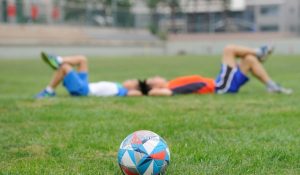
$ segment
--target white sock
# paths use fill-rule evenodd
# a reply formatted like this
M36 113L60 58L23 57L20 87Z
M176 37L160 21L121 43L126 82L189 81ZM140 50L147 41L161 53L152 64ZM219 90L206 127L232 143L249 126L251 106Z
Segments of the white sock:
M61 56L57 56L56 58L59 64L62 64L63 62L63 58Z
M271 80L269 80L266 84L267 87L271 89L276 90L280 88L278 84Z
M54 89L52 87L48 86L47 85L46 90L47 92L52 93L54 92Z
M261 57L263 55L262 50L261 48L257 48L255 49L256 55L257 57Z

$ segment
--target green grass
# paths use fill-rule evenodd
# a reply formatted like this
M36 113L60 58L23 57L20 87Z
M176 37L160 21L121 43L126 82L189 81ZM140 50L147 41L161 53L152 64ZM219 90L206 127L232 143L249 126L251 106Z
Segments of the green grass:
M52 72L42 61L37 58L33 60L0 60L0 174L86 174L121 175L117 162L117 153L120 143L126 136L134 131L144 129L156 132L166 140L171 150L171 162L167 173L172 175L227 174L300 174L300 75L300 58L295 56L282 57L274 56L265 65L274 79L286 86L294 89L295 93L291 96L266 93L263 85L253 78L237 95L193 95L169 97L112 98L95 98L91 97L75 98L69 97L61 86L58 90L58 98L35 100L32 97L46 86ZM159 74L169 78L181 75L200 74L209 77L215 77L219 70L220 62L218 57L207 57L185 56L184 57L112 58L108 59L90 58L90 77L91 81L102 80L111 80L120 81L128 78L143 77Z

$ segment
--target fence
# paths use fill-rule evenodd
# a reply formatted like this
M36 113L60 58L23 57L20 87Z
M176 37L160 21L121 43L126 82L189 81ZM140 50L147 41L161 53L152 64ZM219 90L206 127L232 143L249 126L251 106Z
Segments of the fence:
M5 23L33 24L31 23L40 24L56 24L77 25L100 26L132 27L134 27L134 16L132 12L131 14L130 8L120 8L113 10L98 3L67 3L64 1L33 1L17 0L13 1L5 0L0 0L0 8L2 13L0 15L0 22Z
M151 11L150 9L139 12L134 11L131 7L120 7L106 6L102 4L94 2L72 3L67 3L63 0L59 1L53 0L44 1L22 0L0 0L0 23L38 24L65 25L112 27L129 28L147 29L156 34L169 32L178 33L207 33L224 32L228 31L233 32L254 32L258 31L273 32L296 32L300 33L300 3L298 8L293 9L293 16L286 15L290 9L286 9L287 4L256 6L249 6L243 11L228 11L225 13L221 11L193 11L183 12L184 7L177 8L173 11Z

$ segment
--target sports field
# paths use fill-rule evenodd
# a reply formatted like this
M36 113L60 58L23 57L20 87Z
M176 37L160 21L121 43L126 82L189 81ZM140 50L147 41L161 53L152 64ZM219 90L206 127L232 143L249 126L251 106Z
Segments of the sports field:
M121 175L117 162L117 153L120 143L126 136L134 131L144 129L156 132L166 140L170 148L171 154L171 163L167 170L169 175L228 174L300 174L300 67L300 56L272 56L266 64L267 69L275 80L295 90L294 95L266 94L265 87L252 77L250 82L237 95L194 95L167 97L117 97L103 98L91 97L73 98L68 96L66 91L61 86L57 91L58 97L50 99L34 100L33 96L45 87L51 76L52 70L38 58L22 60L0 60L0 174L86 174ZM143 58L90 58L90 81L107 80L121 81L128 78L141 78L154 75L160 75L170 78L181 75L200 74L209 77L215 77L219 71L220 63L219 56L209 56L155 57Z

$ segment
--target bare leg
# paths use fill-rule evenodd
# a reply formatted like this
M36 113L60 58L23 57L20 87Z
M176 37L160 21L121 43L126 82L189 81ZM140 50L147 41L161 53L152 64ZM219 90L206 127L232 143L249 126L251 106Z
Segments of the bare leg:
M255 56L251 55L246 55L245 57L241 58L240 66L239 64L241 70L245 75L248 74L249 71L257 78L263 83L266 84L270 81L271 81L271 79L270 77L263 66L258 60Z
M62 64L58 70L54 73L53 77L48 86L54 89L58 86L66 74L72 70L72 67L76 66L79 72L87 72L88 70L87 60L85 56L77 55L78 56L73 56L61 57L62 59Z
M256 55L256 53L255 49L250 48L241 46L233 45L229 45L224 48L223 57L222 59L224 64L226 64L232 68L237 66L236 59L236 58L240 57L241 58L245 57L247 55Z
M65 63L72 65L70 66L76 66L78 71L81 72L87 72L88 70L88 65L86 57L81 55L76 55L78 56L70 56L62 57L62 61L63 65Z
M282 87L272 80L263 66L260 61L264 61L268 55L272 53L273 49L272 47L264 47L258 52L262 52L257 54L255 49L253 49L245 47L232 45L228 45L230 46L225 47L223 55L223 64L225 64L232 68L238 67L238 63L236 61L237 58L240 57L241 61L239 66L241 70L245 75L249 72L250 72L256 77L264 84L265 84L269 92L276 93L280 93L289 94L293 93L291 89L287 89ZM260 55L260 58L257 57L257 55Z
M54 73L53 77L50 82L48 86L48 87L52 87L50 88L55 89L60 83L63 79L66 74L72 70L72 66L68 64L62 64L58 70Z
M55 96L55 89L61 82L64 78L66 74L70 72L73 68L73 67L77 67L78 72L88 72L88 70L87 59L83 56L78 55L78 56L59 57L59 56L47 58L46 62L53 68L56 69L52 78L50 82L46 88L35 96L35 98L40 99L40 98L51 97ZM50 62L50 59L56 59L53 61L57 62L55 64L54 66L53 63ZM48 57L43 55L43 60L45 56L46 57Z
M246 74L250 71L256 77L264 84L266 85L268 91L272 93L276 93L291 94L293 91L290 89L285 88L279 85L271 79L264 67L262 65L255 56L251 55L248 55L241 59L240 66L241 71Z

